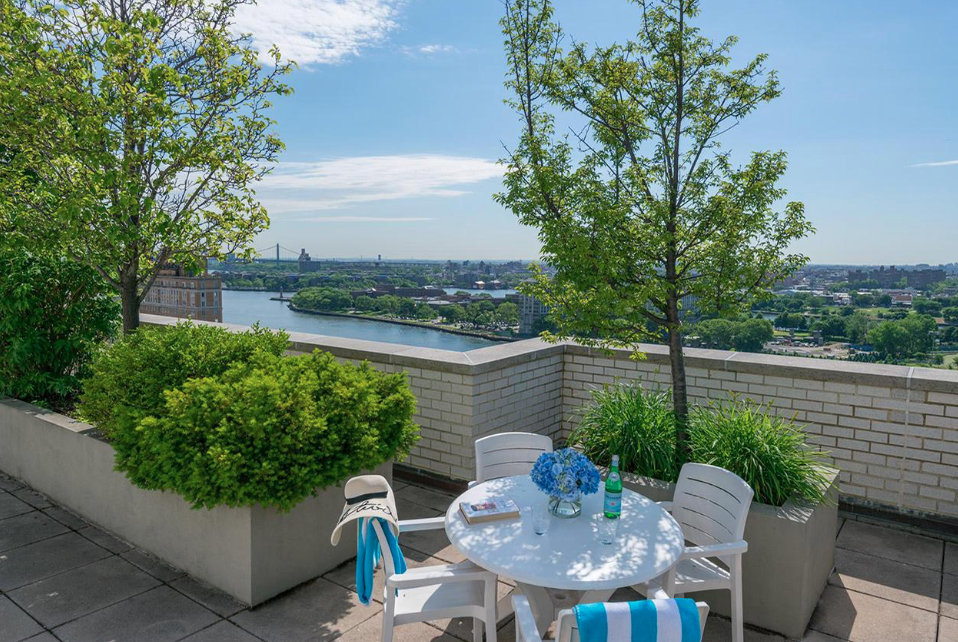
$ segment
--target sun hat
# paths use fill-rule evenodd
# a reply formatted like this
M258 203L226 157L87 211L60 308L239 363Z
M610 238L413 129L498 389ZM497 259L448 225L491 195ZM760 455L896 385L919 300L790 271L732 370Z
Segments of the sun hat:
M396 506L393 491L386 479L379 475L363 475L354 477L347 481L344 487L345 505L331 536L331 544L335 546L339 541L342 527L347 523L364 517L381 518L387 521L398 534L398 520Z

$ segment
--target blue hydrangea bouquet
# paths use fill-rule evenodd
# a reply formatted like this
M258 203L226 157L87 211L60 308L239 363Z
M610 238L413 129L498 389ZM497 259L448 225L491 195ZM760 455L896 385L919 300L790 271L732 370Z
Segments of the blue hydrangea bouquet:
M535 485L550 498L550 509L553 514L560 517L575 517L581 513L581 498L583 494L592 494L597 492L601 479L598 469L585 455L571 448L566 448L544 454L539 456L531 472L531 478Z

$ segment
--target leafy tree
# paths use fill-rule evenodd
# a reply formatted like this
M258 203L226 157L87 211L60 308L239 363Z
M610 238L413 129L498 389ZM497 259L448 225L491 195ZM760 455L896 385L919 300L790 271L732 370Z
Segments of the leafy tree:
M499 324L509 327L516 325L519 320L519 311L518 306L514 303L508 301L500 304L496 309L496 319Z
M353 307L353 301L351 296L347 291L326 287L310 287L299 291L293 296L292 303L295 307L316 311L342 311Z
M942 309L942 305L939 301L925 298L915 298L913 301L912 308L917 314L936 315L940 313Z
M697 334L701 342L707 347L719 349L731 349L735 332L735 324L731 321L727 319L709 319L699 322L692 331Z
M444 322L453 324L461 322L465 316L465 312L463 306L456 304L452 304L441 307L440 314Z
M354 304L356 308L361 311L368 311L373 310L375 306L374 299L366 295L363 295L356 297Z
M96 352L106 340L114 337L119 321L119 308L111 296L109 287L95 270L61 256L36 255L0 242L0 396L10 396L60 409L72 402Z
M403 317L408 318L414 318L417 314L417 309L416 302L409 298L402 297L404 298L400 298L398 309L398 314Z
M875 301L878 306L889 307L892 303L892 296L886 293L878 296Z
M950 306L942 309L941 313L946 321L950 323L954 323L958 322L958 306Z
M786 329L801 329L803 330L807 328L807 320L803 314L793 313L782 313L774 320L774 327Z
M733 339L733 346L737 351L746 352L760 352L766 343L772 340L774 336L773 326L769 321L762 319L750 319L736 323Z
M936 326L934 319L926 315L912 314L900 320L882 322L869 331L867 340L879 351L895 359L911 357L921 353L929 352L934 344L934 337Z
M860 292L856 292L851 295L852 304L857 307L871 307L876 302L873 296L869 294Z
M279 79L291 69L273 49L271 70L264 71L248 38L232 34L233 13L248 0L166 0L150 2L139 0L5 0L0 6L0 147L16 150L9 162L0 163L0 199L25 205L22 210L0 209L0 231L26 230L42 245L57 243L75 260L94 268L119 292L125 333L138 327L140 305L162 265L173 262L196 268L204 257L219 257L243 247L269 223L266 212L256 199L253 186L275 160L283 144L270 130L273 121L265 115L274 97L291 92ZM22 179L28 173L36 177L36 183Z
M843 317L831 314L824 316L813 325L813 329L821 331L822 335L825 339L831 340L846 336L846 323Z
M416 319L427 320L435 319L438 315L427 303L420 303L416 305L415 312Z
M589 345L638 348L639 341L668 336L678 442L684 450L688 405L682 338L684 319L679 301L692 294L701 312L721 317L748 308L775 284L807 262L807 257L787 252L791 242L811 232L800 202L788 203L780 214L773 208L787 193L777 184L787 168L784 152L755 152L741 168L718 146L721 135L761 105L780 95L776 74L766 71L762 54L738 69L730 69L734 36L714 44L689 23L699 14L699 0L638 0L641 24L636 40L601 48L572 42L565 52L550 0L509 0L501 23L505 37L509 101L519 116L523 132L505 160L504 191L495 197L524 223L538 228L545 261L556 270L552 279L534 268L532 282L521 289L548 304L559 327L551 340L573 337ZM579 150L555 131L557 111L579 120L570 128Z

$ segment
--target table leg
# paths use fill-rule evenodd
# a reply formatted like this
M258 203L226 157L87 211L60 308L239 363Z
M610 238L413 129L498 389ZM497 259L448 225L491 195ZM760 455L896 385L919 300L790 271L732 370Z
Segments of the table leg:
M532 608L535 619L536 625L541 635L545 635L547 631L555 619L555 608L548 591L544 588L523 583L517 581L517 588L527 597Z

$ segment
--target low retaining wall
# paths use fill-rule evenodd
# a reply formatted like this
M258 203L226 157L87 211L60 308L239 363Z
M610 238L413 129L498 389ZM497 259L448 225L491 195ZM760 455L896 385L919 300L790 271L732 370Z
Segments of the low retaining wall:
M139 489L113 469L114 453L110 445L92 436L92 426L17 400L0 399L0 470L24 480L29 485L105 529L198 578L229 593L246 605L254 605L338 566L356 554L349 533L342 536L346 546L330 547L329 537L343 505L342 488L331 488L303 501L287 513L261 507L194 509L177 494ZM375 471L391 478L391 463Z
M958 517L958 371L699 349L686 350L690 399L696 403L728 398L730 392L771 406L772 410L803 424L813 443L829 453L828 461L839 470L842 501L950 521ZM511 430L534 431L558 439L567 437L593 390L615 381L640 381L649 388L670 386L667 348L657 345L645 345L646 360L635 361L627 350L605 352L569 343L549 344L535 338L466 352L447 351L292 332L291 351L327 350L343 360L369 360L375 367L391 372L406 371L420 406L415 420L423 427L421 440L405 463L423 471L460 480L471 480L474 473L474 440L484 435ZM143 315L143 322L166 326L176 319Z

